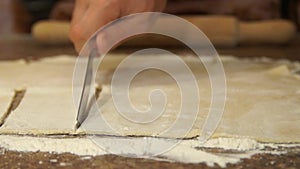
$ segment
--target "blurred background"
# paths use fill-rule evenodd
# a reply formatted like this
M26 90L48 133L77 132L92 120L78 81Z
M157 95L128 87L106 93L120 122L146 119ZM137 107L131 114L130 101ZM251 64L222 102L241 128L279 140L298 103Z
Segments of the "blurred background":
M231 15L236 17L241 20L249 21L268 20L281 18L288 19L296 24L299 31L300 25L300 0L169 0L165 11L166 13L177 14L210 15L214 14L221 15ZM45 19L70 20L72 16L72 12L75 0L0 0L1 19L0 34L17 33L29 33L34 22Z
M227 54L247 57L252 55L295 59L300 60L299 48L300 46L299 38L300 24L300 0L169 0L164 12L181 16L187 16L192 17L191 22L199 25L213 42L216 46L221 54ZM0 51L1 49L0 59L12 52L12 56L17 55L21 55L34 57L39 49L47 50L50 45L57 44L55 47L51 46L51 51L46 52L47 55L56 54L63 52L76 54L70 42L64 39L60 40L60 37L68 38L68 32L57 31L61 29L56 29L57 35L52 35L56 32L51 30L53 27L47 25L37 33L32 31L35 24L43 20L67 23L71 20L75 0L0 0L1 13L0 18L1 22L0 29ZM221 42L219 36L227 35L235 31L240 31L232 36L239 36L236 41L222 39ZM238 25L238 29L230 32L229 29L233 18ZM206 19L202 20L200 19L207 16L221 16L221 19ZM144 41L139 41L128 46L133 46L139 44ZM230 17L223 20L222 17ZM61 41L57 43L56 38ZM22 49L16 49L17 46ZM168 40L166 43L171 44ZM154 42L156 38L152 38Z

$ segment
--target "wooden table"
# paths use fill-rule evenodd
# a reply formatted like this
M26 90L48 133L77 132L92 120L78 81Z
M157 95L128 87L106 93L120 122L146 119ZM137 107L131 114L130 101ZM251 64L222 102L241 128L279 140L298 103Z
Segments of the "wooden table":
M145 169L152 168L172 168L176 169L187 168L204 168L202 169L211 168L203 164L186 164L178 163L160 162L152 160L121 157L113 155L99 156L84 160L78 156L70 154L54 154L37 152L35 153L29 153L8 151L2 150L0 154L0 168L83 168L120 168L124 169L129 168L141 168ZM43 57L61 54L66 54L77 55L71 45L63 46L45 46L35 43L29 35L15 35L13 36L0 37L0 60L11 60L23 58L28 59L36 59ZM285 58L293 60L300 60L300 38L299 34L291 44L283 46L243 46L232 48L218 49L219 54L233 55L243 57L259 57L263 56L275 58ZM300 168L300 147L286 150L289 152L283 155L257 154L250 159L242 160L240 163L232 165L228 165L228 168L273 168L288 168L295 169ZM133 51L136 49L123 49L125 48L115 50L116 53L120 52L121 53ZM172 48L172 50L178 53L182 53L186 52L185 50ZM58 162L54 162L50 159L56 159ZM65 166L61 166L62 162ZM213 168L221 168L217 166Z

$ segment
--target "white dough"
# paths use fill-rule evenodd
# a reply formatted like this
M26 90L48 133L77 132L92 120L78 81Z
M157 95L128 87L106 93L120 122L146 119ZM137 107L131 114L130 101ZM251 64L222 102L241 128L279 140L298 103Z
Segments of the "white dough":
M299 64L283 62L239 60L231 58L222 58L223 64L225 68L227 84L227 96L225 110L220 125L212 137L244 137L269 142L300 142L300 78L293 74ZM26 91L25 96L17 109L11 113L6 122L0 129L0 133L44 134L75 133L76 110L73 103L71 86L72 76L75 60L62 58L58 59L52 58L21 65L26 67L23 75L17 78L9 77L0 66L0 78L14 81L12 82L0 82L1 85L7 86L12 85L18 87L25 83ZM130 98L137 109L146 110L149 106L148 97L151 90L159 88L165 91L168 98L166 108L162 115L151 124L138 124L128 120L118 114L111 99L110 82L114 68L123 59L120 57L111 59L112 64L108 56L106 65L96 80L103 86L98 103L100 105L101 113L109 125L103 124L103 130L78 130L79 133L84 132L88 134L98 133L96 134L121 135L155 136L169 128L174 122L180 106L180 94L179 89L173 79L160 72L149 71L136 77L130 88ZM199 136L210 106L211 92L208 76L203 66L193 58L185 58L198 80L200 94L199 113L195 123L186 138ZM187 114L182 116L184 123L180 124L183 128L185 124L192 123L193 119ZM170 133L164 137L176 137L176 133ZM214 65L214 60L208 59L209 64ZM17 67L18 63L9 63ZM110 130L106 128L111 126Z
M287 65L283 65L279 62L270 62L248 61L225 59L223 63L225 68L227 84L227 96L225 110L220 125L212 137L239 137L255 139L260 141L269 142L300 142L300 96L298 92L300 88L300 79L289 73L288 67L294 68L293 64ZM178 95L178 87L175 82L171 83L169 78L165 78L157 73L153 72L148 74L144 74L145 77L138 77L132 84L130 91L130 98L133 104L139 109L145 110L150 107L148 100L149 93L153 89L161 89L165 91L168 96L169 101L163 114L154 123L142 124L133 122L118 113L111 97L111 93L109 83L113 72L104 72L106 78L101 81L104 85L99 102L99 107L104 120L109 124L115 132L111 134L117 133L121 135L158 136L162 131L166 131L175 122L179 108L180 102L180 95ZM198 81L200 88L201 101L199 113L195 123L192 129L185 137L195 137L200 135L200 132L209 109L210 101L210 86L207 76L202 76ZM193 62L188 64L194 69L194 73L203 75L203 70L195 69L197 65ZM108 124L99 123L100 125L98 134L110 134L100 127L106 128ZM190 116L186 114L185 119L187 124L193 122ZM176 133L172 133L166 137L177 137ZM161 85L156 84L165 80L168 83ZM96 130L86 129L88 133ZM186 124L182 123L183 129Z
M66 134L73 133L75 129L76 111L73 102L71 89L67 88L31 88L27 89L24 97L21 103L16 110L12 112L0 130L0 133L8 133L31 134Z
M27 66L27 65L24 60L18 60L16 61L0 61L0 88L5 88L9 90L12 90L18 88L24 88L25 86L24 82L25 82L28 77L29 76L25 74Z
M62 56L60 57L55 57L51 59L49 58L43 59L39 61L35 62L30 62L27 67L25 73L27 77L24 83L26 84L26 88L37 87L44 87L49 88L62 87L71 88L72 86L72 81L76 58L66 56Z
M22 60L14 61L10 61L0 62L0 87L10 88L15 89L35 87L53 87L57 86L58 87L63 86L71 88L72 84L73 73L76 60L76 57L66 56L59 56L61 57L46 58L39 61L34 61L26 63Z
M27 90L24 97L17 109L10 114L3 126L1 126L0 133L46 134L59 133L69 133L74 132L75 128L76 111L73 104L72 89L72 81L74 68L76 60L76 57L66 56L58 56L60 57L47 58L27 63L21 60L17 61L11 61L0 62L0 86L7 91L14 89L19 89L21 88Z

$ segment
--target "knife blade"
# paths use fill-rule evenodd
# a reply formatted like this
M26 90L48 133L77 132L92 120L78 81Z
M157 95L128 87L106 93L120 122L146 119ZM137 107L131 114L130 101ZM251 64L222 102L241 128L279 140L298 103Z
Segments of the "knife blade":
M91 87L93 76L93 62L94 58L98 55L98 53L96 49L92 49L88 57L88 59L85 76L81 95L78 109L77 116L76 121L77 119L76 128L79 128L83 121L87 118L88 114L87 106L90 98Z

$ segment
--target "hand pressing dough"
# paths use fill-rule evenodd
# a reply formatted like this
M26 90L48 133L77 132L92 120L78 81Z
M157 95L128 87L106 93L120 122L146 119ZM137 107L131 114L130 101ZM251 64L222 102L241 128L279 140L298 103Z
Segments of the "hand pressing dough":
M33 88L27 89L24 97L21 103L16 110L12 112L0 130L0 133L4 133L33 134L35 135L40 134L67 134L74 133L75 129L76 111L73 103L72 92L71 88L49 88L43 87L41 88Z
M294 69L299 68L299 64L290 64L278 62L266 62L231 59L223 59L223 63L225 68L227 83L227 94L226 105L223 117L218 128L212 137L243 137L250 138L265 142L300 142L300 78L290 73L289 68ZM149 92L155 88L159 88L165 91L169 99L164 114L151 124L143 124L135 123L125 118L118 113L112 100L109 82L111 78L113 70L104 72L106 78L101 81L104 86L98 102L102 117L112 128L115 132L111 134L143 136L158 136L162 131L166 131L175 121L179 109L180 101L180 96L177 85L173 82L157 86L156 82L164 80L169 81L171 80L152 72L144 73L145 77L138 77L133 83L130 89L130 98L133 104L139 109L145 110L150 106L148 100ZM199 136L200 132L209 109L211 93L209 82L207 76L198 76L199 91L201 97L199 113L195 123L193 127L185 137L187 138ZM188 63L192 68L193 72L198 75L204 73L203 68L198 69L200 64L192 59ZM107 127L104 123L103 126L99 125L99 130L98 134L110 134L101 129ZM187 123L191 123L194 119L189 119L189 115L183 116ZM177 137L177 133L171 133L166 137ZM87 133L95 133L95 130L90 130L85 127Z

